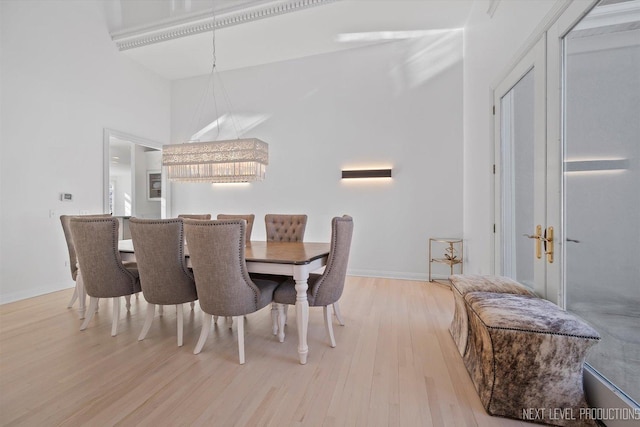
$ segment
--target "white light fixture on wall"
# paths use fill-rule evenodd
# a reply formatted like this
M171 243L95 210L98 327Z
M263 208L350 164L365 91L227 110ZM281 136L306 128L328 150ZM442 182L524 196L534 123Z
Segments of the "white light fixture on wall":
M201 142L197 141L181 144L163 145L162 164L166 169L168 179L173 181L188 182L233 183L260 181L264 180L268 163L268 144L260 139L252 138L246 138L240 139L236 130L237 139ZM214 15L213 20L213 49L212 53L213 63L210 75L210 83L213 94L215 121L192 137L197 138L211 128L217 129L219 136L220 123L215 96L215 86L214 77L216 70L215 29L217 23ZM230 121L235 130L235 122L232 117L230 101L220 79L223 94L229 107ZM205 99L209 88L208 83L205 95Z

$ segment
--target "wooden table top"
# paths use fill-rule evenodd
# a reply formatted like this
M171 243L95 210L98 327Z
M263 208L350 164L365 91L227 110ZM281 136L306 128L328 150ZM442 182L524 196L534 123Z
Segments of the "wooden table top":
M308 242L293 242L251 241L246 247L245 257L247 262L258 262L301 265L310 263L310 262L320 258L326 257L330 251L330 243ZM119 241L119 251L133 253L134 249L132 240L123 240ZM188 256L188 247L186 244L185 249L185 255Z

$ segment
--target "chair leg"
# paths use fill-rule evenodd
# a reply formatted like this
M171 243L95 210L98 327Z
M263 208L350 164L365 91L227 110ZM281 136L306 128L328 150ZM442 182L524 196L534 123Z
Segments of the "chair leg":
M164 310L163 305L159 305L159 315L162 316L163 316Z
M86 329L88 325L96 311L96 309L98 302L98 298L94 297L90 297L90 301L88 310L88 314L85 318L80 328L81 331Z
M213 322L216 323L217 323L218 319L219 316L213 316Z
M127 311L130 311L131 303L131 295L126 295L125 297L126 303L126 307Z
M146 336L151 326L155 313L155 305L153 304L148 304L147 307L145 322L138 338L138 341L142 341Z
M183 325L184 321L183 314L183 304L178 304L176 305L177 327L177 335L178 345L180 348L183 344Z
M333 310L337 320L338 320L338 323L342 326L344 326L344 322L342 318L338 301L336 301L333 305Z
M272 325L272 331L273 335L277 335L278 333L278 303L272 303L271 309Z
M195 301L193 301L190 303L190 307L192 311L194 310L195 306Z
M111 336L116 336L118 327L120 312L120 297L116 297L114 298L113 299L113 314L112 327Z
M327 330L330 340L330 344L332 348L336 347L332 324L332 311L331 306L323 306L323 310L325 326Z
M199 354L201 351L207 339L210 329L211 325L212 315L203 312L203 317L202 328L200 336L196 346L194 350L194 354Z
M285 334L284 330L286 319L286 309L287 305L283 304L278 304L278 339L280 343L284 342Z
M225 321L227 324L229 329L232 329L233 323L233 317L229 316L227 316L226 318L225 316Z
M73 305L78 298L78 293L77 282L74 287L74 291L70 301L69 302L67 306L67 308L72 308Z
M287 324L288 314L288 309L289 305L285 304L284 305L284 324Z
M241 365L245 363L244 339L244 316L235 316L234 318L237 322L238 345L239 355L239 362Z

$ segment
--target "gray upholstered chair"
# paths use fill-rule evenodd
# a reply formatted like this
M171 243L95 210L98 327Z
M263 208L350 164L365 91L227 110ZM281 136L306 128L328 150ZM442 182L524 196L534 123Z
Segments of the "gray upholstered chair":
M112 336L116 336L120 312L120 297L134 294L141 291L137 266L123 264L118 248L118 235L119 223L116 218L82 218L76 217L70 219L70 228L83 281L86 292L91 298L87 316L80 329L84 330L94 315L99 298L113 298L113 307Z
M218 214L217 217L218 220L241 219L245 220L247 224L246 227L246 231L245 240L248 245L251 239L252 230L255 217L254 214L243 215L227 214Z
M71 308L77 299L84 295L83 288L83 284L77 280L78 273L76 252L69 225L72 217L110 217L112 214L96 214L94 215L73 216L71 215L61 215L60 219L64 234L69 254L69 263L72 280L76 283L72 297L67 306L67 308ZM84 318L84 300L80 304L80 319Z
M332 218L331 247L326 267L322 274L310 274L308 281L309 287L307 293L309 306L322 306L324 310L324 321L331 343L331 348L336 346L332 325L330 305L334 305L334 308L342 294L345 281L353 230L353 219L349 216L345 216ZM296 299L295 280L289 279L285 282L280 284L274 294L274 303L278 303L278 335L281 343L284 339L284 326L286 319L284 305L295 305ZM339 316L338 321L343 324Z
M184 226L201 309L203 313L203 321L202 330L193 354L199 354L207 339L211 325L212 316L233 317L237 322L239 356L240 364L244 364L244 315L260 310L272 302L273 293L278 282L258 279L252 280L248 274L245 257L245 242L246 222L242 220L196 221L187 219Z
M267 241L299 242L303 241L307 220L307 215L270 214L265 215L266 237Z
M176 305L178 347L183 345L183 304L197 300L197 294L193 274L187 267L184 252L184 242L183 219L179 218L167 219L146 219L130 218L130 226L143 296L148 303L145 323L137 340L144 340L151 326L155 313L155 305Z
M211 214L182 214L177 216L179 217L177 218L188 219L207 220L211 220Z

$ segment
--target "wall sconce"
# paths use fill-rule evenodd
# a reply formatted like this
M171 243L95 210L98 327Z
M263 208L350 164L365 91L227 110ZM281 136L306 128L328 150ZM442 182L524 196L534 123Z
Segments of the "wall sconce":
M629 159L595 159L593 160L565 161L565 172L586 172L607 171L622 170L629 169Z
M342 170L342 179L363 178L392 178L392 169L370 169L368 170Z

